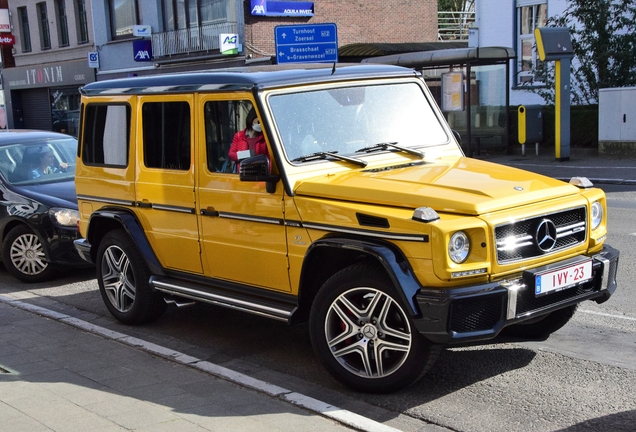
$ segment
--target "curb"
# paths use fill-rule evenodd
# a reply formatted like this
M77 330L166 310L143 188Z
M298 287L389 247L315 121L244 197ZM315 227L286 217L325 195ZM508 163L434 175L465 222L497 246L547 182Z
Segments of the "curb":
M305 409L344 425L360 431L369 432L400 432L399 430L376 421L307 396L249 376L210 362L199 359L150 342L105 328L71 316L17 300L5 295L0 294L0 302L59 322L122 344L139 349L166 360L189 367L243 387L266 395Z

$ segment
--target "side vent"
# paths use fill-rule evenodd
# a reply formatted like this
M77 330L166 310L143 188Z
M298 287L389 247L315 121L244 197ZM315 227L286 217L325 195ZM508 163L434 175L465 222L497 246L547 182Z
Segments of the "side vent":
M389 228L390 226L388 220L384 218L358 213L356 215L358 222L361 226L365 226L379 228Z

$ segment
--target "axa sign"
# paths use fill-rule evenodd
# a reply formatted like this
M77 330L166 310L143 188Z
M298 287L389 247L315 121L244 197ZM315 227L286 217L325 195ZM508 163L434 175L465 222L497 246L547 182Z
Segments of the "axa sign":
M251 15L254 16L305 16L314 16L314 2L298 1L259 0L251 0Z
M134 61L145 62L152 61L152 45L150 40L134 40L133 43Z

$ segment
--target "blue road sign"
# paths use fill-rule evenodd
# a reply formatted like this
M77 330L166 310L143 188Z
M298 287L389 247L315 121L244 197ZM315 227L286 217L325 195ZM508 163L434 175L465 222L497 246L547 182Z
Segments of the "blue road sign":
M281 26L275 27L275 40L277 63L291 63L324 62L332 63L338 61L337 26L332 23L326 23L324 24Z

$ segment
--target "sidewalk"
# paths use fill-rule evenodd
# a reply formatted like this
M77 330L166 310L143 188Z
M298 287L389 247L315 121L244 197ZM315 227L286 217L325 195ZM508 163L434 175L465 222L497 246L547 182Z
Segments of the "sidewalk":
M483 153L475 158L526 170L567 181L572 177L579 176L586 177L596 184L636 185L636 157L600 156L595 149L570 148L570 161L556 161L554 149L540 149L540 154L536 155L534 146L526 146L526 155L522 157L520 148L514 148L515 154L511 155L489 155Z
M4 431L104 431L127 430L153 431L228 431L349 431L347 424L361 430L379 431L396 431L387 426L307 397L178 353L171 353L164 348L98 327L86 322L0 295L0 417ZM229 380L221 379L213 375L235 378ZM243 381L244 385L234 384Z

